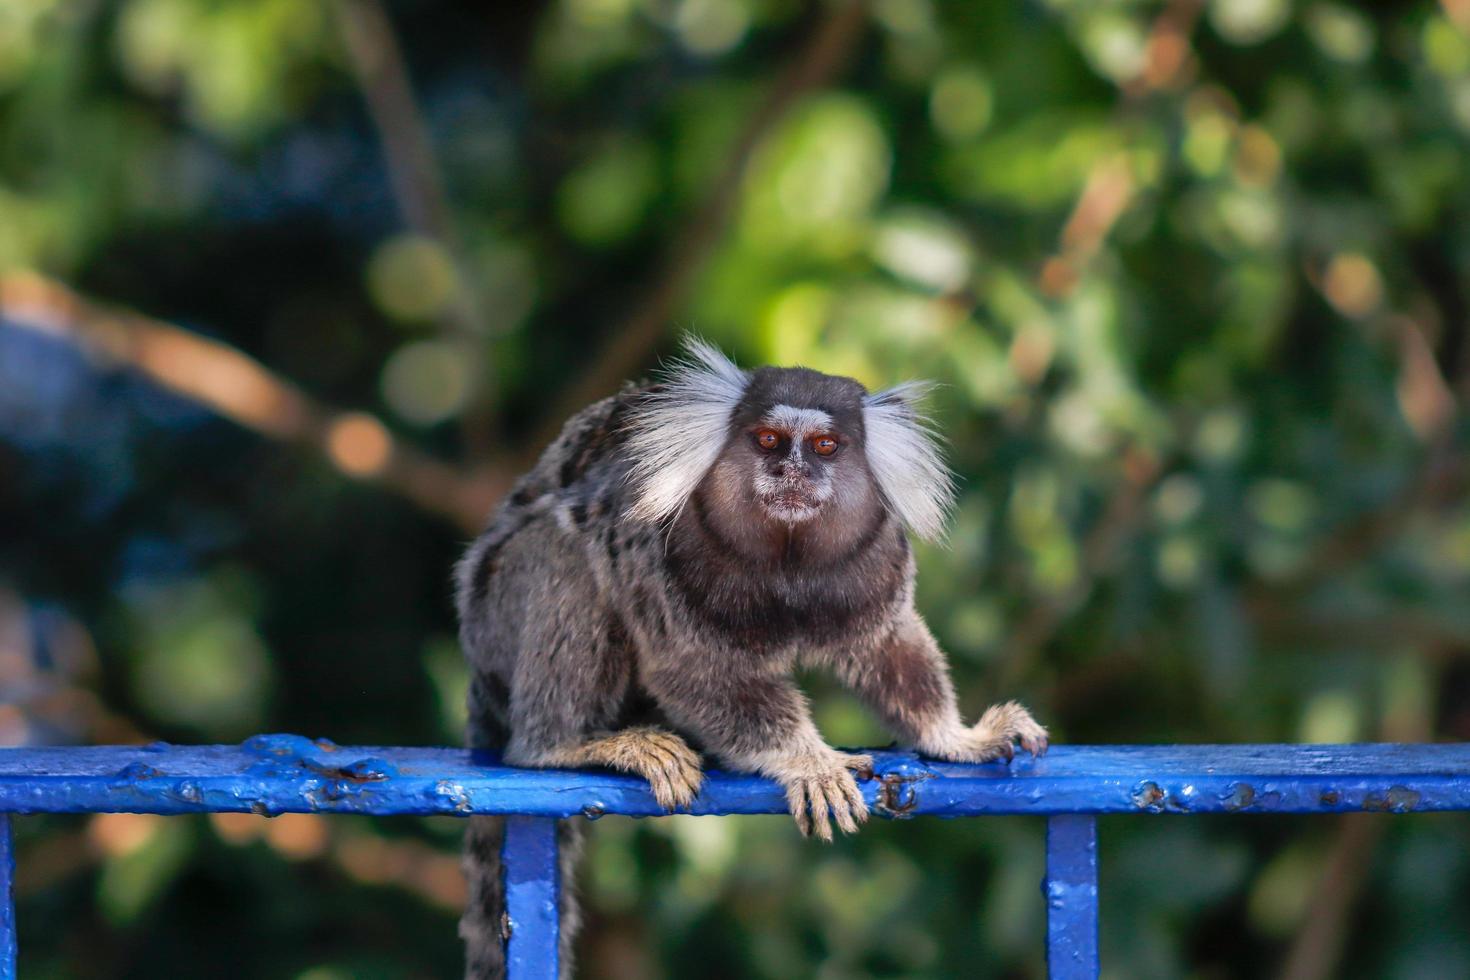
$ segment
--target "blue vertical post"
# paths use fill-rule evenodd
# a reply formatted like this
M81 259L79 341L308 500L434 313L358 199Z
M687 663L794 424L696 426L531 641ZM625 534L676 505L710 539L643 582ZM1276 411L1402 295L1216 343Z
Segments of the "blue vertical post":
M560 880L558 862L557 822L554 818L522 816L507 816L502 853L506 913L508 918L509 936L506 955L508 980L557 980L559 971L559 924Z
M0 980L15 980L17 955L16 922L13 898L14 855L9 814L0 813Z
M1077 980L1097 977L1100 969L1099 948L1098 868L1096 819L1094 815L1065 814L1048 817L1046 840L1046 876L1043 886L1047 904L1047 961L1050 980Z

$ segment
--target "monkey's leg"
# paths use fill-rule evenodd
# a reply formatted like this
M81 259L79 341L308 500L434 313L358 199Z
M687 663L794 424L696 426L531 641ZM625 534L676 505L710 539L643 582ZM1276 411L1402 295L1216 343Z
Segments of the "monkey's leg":
M783 784L789 808L802 833L832 841L831 820L842 830L852 834L869 814L853 773L872 774L872 757L839 752L826 745L811 719L805 699L788 677L742 671L736 661L725 661L723 671L702 674L689 671L676 663L648 669L644 680L662 708L677 725L698 735L704 746L734 768L762 773ZM714 656L708 662L722 662Z
M703 775L698 754L678 735L652 726L625 729L612 733L595 736L577 745L544 753L545 765L577 767L584 766L603 766L638 775L648 780L656 800L667 812L689 806L702 784Z
M472 669L470 697L470 745L483 748L502 748L506 764L539 765L537 753L586 741L586 733L611 723L623 701L631 668L631 652L620 623L606 612L578 541L548 517L529 520L507 539L479 581L466 581L461 591L462 641ZM465 864L471 899L460 928L467 945L467 978L491 980L504 975L504 897L500 863L501 827L497 818L473 818L466 839ZM560 940L562 977L571 976L572 944L580 920L572 872L579 848L581 819L559 821L561 896Z
M554 765L604 765L646 778L661 806L669 810L688 805L701 784L700 758L678 735L648 726L614 731L625 704L634 668L634 647L622 620L604 606L584 559L563 541L563 532L553 526L538 530L545 542L535 555L526 555L526 575L532 584L525 604L543 613L527 617L516 639L516 659L509 689L509 741L506 746L506 763L542 767Z
M898 620L893 630L872 648L849 651L834 662L840 677L866 701L891 730L926 754L949 761L978 763L1014 757L1016 743L1037 757L1045 753L1048 745L1047 733L1021 704L1009 702L990 707L973 727L963 724L945 658L917 612L910 609Z

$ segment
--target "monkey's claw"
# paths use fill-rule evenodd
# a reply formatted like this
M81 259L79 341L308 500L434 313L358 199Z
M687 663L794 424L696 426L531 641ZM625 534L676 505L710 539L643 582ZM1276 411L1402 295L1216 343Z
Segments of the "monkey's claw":
M1049 742L1047 732L1024 707L1014 701L991 706L974 726L949 733L940 744L930 744L921 746L926 753L954 762L983 763L1004 759L1008 764L1014 760L1017 743L1025 751L1038 758L1046 753Z
M1046 731L1018 702L1008 702L988 708L972 730L979 739L988 744L982 746L982 750L990 749L990 759L1003 758L1009 763L1015 759L1015 743L1035 757L1043 756L1048 746L1048 736Z

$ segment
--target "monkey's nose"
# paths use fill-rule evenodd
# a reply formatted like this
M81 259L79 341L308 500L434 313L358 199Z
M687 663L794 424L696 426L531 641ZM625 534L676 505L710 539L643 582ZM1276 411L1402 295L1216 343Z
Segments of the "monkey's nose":
M783 478L804 478L810 476L810 470L805 462L787 459L779 462L775 468L776 476Z

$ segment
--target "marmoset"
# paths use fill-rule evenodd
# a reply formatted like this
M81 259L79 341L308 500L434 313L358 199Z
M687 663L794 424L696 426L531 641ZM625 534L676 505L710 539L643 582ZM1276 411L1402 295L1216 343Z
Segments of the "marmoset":
M628 388L581 411L515 486L455 570L461 641L470 666L470 745L501 750L506 764L534 767L609 767L646 778L657 801L670 812L691 803L702 782L701 758L778 781L801 832L832 840L832 822L849 834L868 816L856 777L871 774L871 758L826 745L792 676L797 667L824 666L852 688L902 742L937 759L979 763L1047 749L1047 732L1016 702L991 706L973 726L962 722L945 657L914 606L915 563L908 537L937 538L955 495L934 431L917 406L925 386L911 383L871 394L857 381L798 367L742 370L712 346L692 339L660 384ZM499 817L473 817L464 852L471 897L459 929L467 944L467 977L504 975ZM570 887L563 887L562 968L566 976L576 915ZM562 822L564 884L576 849L574 821Z

